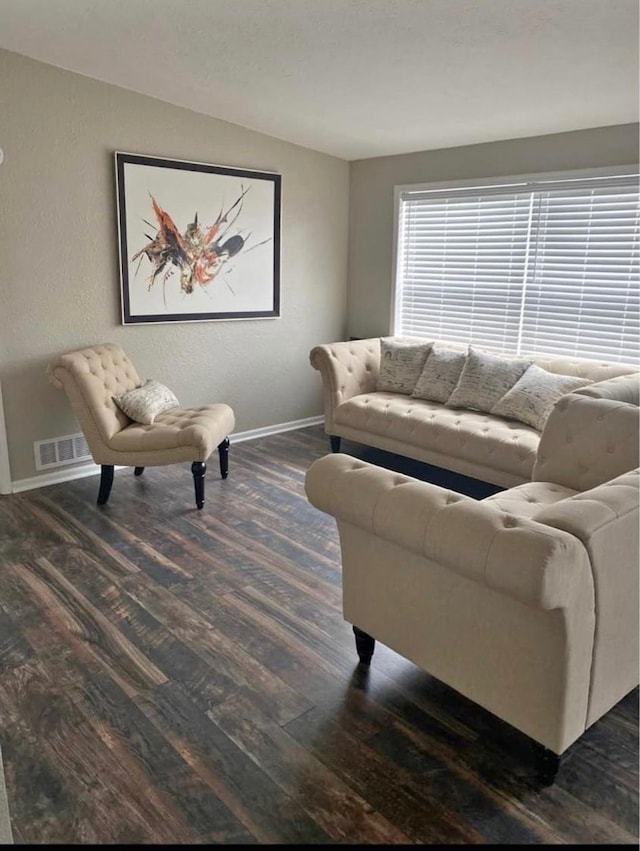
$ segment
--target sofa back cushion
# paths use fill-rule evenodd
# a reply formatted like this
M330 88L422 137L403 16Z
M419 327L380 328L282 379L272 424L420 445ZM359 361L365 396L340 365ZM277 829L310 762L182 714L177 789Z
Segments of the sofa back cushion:
M620 376L638 374L639 367L630 364L604 361L582 358L554 358L550 356L531 356L524 354L541 368L553 373L575 376L589 379L594 382L599 382Z

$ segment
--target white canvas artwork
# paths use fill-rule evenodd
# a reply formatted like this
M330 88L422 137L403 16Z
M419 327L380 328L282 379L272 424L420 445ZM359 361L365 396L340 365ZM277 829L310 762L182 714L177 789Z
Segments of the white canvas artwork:
M272 317L279 316L280 224L281 179L279 174L116 152L116 163L122 308L123 324Z

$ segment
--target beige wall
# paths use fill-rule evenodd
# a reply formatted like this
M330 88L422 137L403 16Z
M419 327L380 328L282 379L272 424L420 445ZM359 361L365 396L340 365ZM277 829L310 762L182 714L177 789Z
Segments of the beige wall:
M389 334L393 275L394 186L405 184L545 172L638 163L638 123L572 132L357 161L351 163L349 254L348 335L362 337Z
M314 343L388 333L392 280L393 191L396 184L559 170L638 162L638 124L634 124L366 160L347 162L0 50L0 144L6 155L0 170L0 381L3 392L12 480L34 477L33 442L78 431L64 396L48 384L44 370L49 360L60 352L109 339L123 345L143 376L155 377L172 387L185 406L216 400L228 401L235 408L239 432L322 414L321 382L308 363L308 351ZM113 151L117 150L280 172L282 179L281 317L276 319L131 326L121 325ZM347 305L347 243L349 282Z
M222 400L234 406L239 432L319 415L322 411L321 382L308 363L308 352L315 343L342 338L345 332L349 170L347 162L0 50L0 144L6 156L0 170L0 380L3 392L12 480L36 476L32 442L79 431L63 394L49 385L44 372L48 361L60 352L106 340L122 344L143 377L155 377L172 388L184 406ZM113 154L116 150L279 172L282 181L281 317L273 319L121 326L115 187Z

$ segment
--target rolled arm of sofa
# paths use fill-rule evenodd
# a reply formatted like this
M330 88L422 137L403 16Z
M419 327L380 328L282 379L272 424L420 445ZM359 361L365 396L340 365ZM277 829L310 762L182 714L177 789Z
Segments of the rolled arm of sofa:
M526 604L547 610L567 607L573 598L579 582L591 581L587 552L581 542L571 534L501 512L487 503L475 500L452 491L393 472L337 452L315 461L307 471L305 485L307 497L315 507L336 518L339 524L348 523Z
M639 466L640 428L640 410L637 405L611 398L607 391L614 385L621 391L635 379L624 377L600 383L606 394L601 397L585 394L585 390L597 391L598 383L565 395L555 404L542 431L532 475L532 480L551 482L580 491L586 491Z
M573 391L577 394L599 399L606 399L638 406L640 402L640 372L622 375L599 381Z
M325 431L331 433L335 408L344 401L354 396L375 390L380 364L380 338L367 339L319 345L312 348L310 354L310 364L321 373L324 392Z

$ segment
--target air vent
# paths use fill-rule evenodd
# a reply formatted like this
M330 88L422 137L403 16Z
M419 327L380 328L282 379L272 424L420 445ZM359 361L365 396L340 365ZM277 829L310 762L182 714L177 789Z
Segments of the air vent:
M92 458L88 445L83 435L79 434L68 435L48 440L34 442L35 464L38 470L47 469L88 460Z

